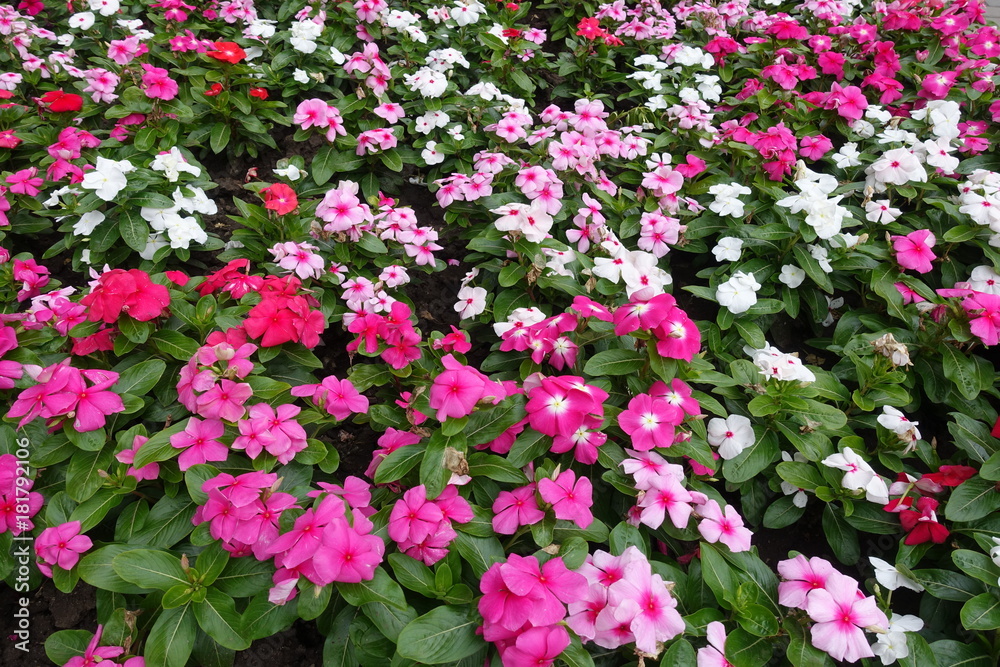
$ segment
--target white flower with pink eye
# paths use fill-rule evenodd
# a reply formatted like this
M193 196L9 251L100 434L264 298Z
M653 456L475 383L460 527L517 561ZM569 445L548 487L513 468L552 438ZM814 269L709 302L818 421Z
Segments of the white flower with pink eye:
M461 319L468 319L477 316L485 310L487 292L484 288L467 286L460 289L458 295L458 301L454 307L455 311L459 313Z

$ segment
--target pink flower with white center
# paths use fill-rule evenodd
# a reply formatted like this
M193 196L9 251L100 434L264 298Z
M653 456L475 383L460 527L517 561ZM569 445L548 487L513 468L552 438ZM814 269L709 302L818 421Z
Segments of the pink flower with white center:
M409 283L410 279L405 268L398 265L390 265L382 270L378 280L385 282L386 286L394 288Z
M645 173L641 185L651 191L655 197L662 197L679 191L683 184L684 178L681 174L669 166L661 166L650 172Z
M625 473L633 476L638 490L647 490L657 478L667 476L675 478L679 482L684 482L684 474L683 467L677 464L671 464L654 451L640 452L635 450L625 449L631 458L626 459L620 464Z
M598 411L603 415L603 406L596 401L594 395L584 389L587 385L575 386L572 381L578 379L572 376L561 378L542 378L540 385L527 392L529 398L526 408L530 425L533 429L550 436L562 435L569 437L586 422L587 416Z
M608 606L600 616L612 616L614 621L598 619L598 626L606 631L615 629L618 624L626 624L635 642L637 649L645 653L655 653L657 643L665 642L684 631L684 623L676 609L677 604L660 575L652 574L648 561L643 556L642 560L634 559L631 567L627 568L621 580L608 587ZM619 628L618 633L624 634Z
M752 535L751 531L745 528L742 518L731 505L727 505L724 511L715 500L710 500L699 508L701 519L698 526L699 532L706 541L710 543L722 542L734 552L746 551L750 549Z
M538 491L543 501L552 505L556 519L572 521L582 529L586 529L593 521L593 516L589 508L593 505L592 496L592 484L587 477L576 478L576 474L570 469L559 474L556 479L544 478L538 481Z
M865 629L887 631L889 623L887 617L878 607L874 597L864 597L860 594L856 580L836 572L828 578L825 588L816 590L809 595L806 604L806 611L815 623L811 629L812 644L838 661L855 662L862 658L875 656L865 636Z
M71 570L78 562L81 554L93 546L92 540L88 537L80 534L81 524L78 520L45 529L35 540L35 552L39 559L37 564L41 572L47 576L52 577L52 566L55 565L64 570Z
M725 460L733 459L757 440L749 419L741 415L732 415L726 419L714 418L709 421L707 432L707 439L710 445L718 448L719 455Z
M404 245L404 252L413 259L418 266L434 266L435 262L434 252L444 249L443 247L433 242L428 242L421 244L408 244Z
M355 227L372 222L372 216L371 211L367 204L363 204L357 196L356 184L350 184L353 188L346 187L342 182L339 187L328 191L316 209L316 215L327 223L324 227L325 231L338 232L352 231Z
M674 441L675 428L683 418L683 412L661 399L657 399L647 394L639 394L631 399L626 410L619 414L618 422L621 427L631 438L633 448L639 451L648 451L657 447L669 447Z
M652 478L648 484L638 503L638 507L642 508L639 521L653 529L658 529L663 523L668 514L673 525L679 529L685 529L693 510L690 504L694 498L674 475L665 475Z
M837 572L829 562L821 558L815 557L807 559L804 555L800 554L791 559L780 561L777 565L777 570L783 580L778 586L779 604L786 606L805 610L808 597L813 591L823 589L829 577Z

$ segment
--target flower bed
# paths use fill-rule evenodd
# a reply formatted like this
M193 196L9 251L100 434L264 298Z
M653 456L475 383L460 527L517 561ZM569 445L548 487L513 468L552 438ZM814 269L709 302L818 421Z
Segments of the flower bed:
M1000 448L994 347L1000 338L1000 160L995 153L1000 35L976 1L656 3L336 2L24 2L0 8L0 151L0 390L6 407L0 427L0 576L26 596L48 578L66 595L84 583L96 589L96 626L32 635L30 598L16 598L13 649L63 665L227 666L255 643L307 621L324 637L323 665L647 665L997 664L1000 614Z

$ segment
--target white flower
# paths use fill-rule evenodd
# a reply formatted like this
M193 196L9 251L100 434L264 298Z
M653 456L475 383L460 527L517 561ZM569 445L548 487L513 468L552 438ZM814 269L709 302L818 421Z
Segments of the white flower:
M94 169L85 173L81 187L85 189L94 190L96 195L104 201L112 201L127 185L127 179L125 174L135 170L128 160L118 161L111 160L98 156L96 161L97 163Z
M120 7L119 0L88 0L88 5L91 10L99 13L103 16L111 16L119 11Z
M710 444L718 448L719 455L726 460L734 458L755 442L755 436L751 422L748 418L741 415L730 415L727 419L715 418L711 419L707 428L707 439Z
M889 627L885 633L879 633L875 644L871 647L874 654L880 658L883 665L890 665L902 658L909 657L909 652L905 632L918 632L923 628L924 624L923 620L916 616L910 615L901 616L893 613L890 619Z
M486 7L477 0L457 0L449 11L450 16L458 26L466 26L477 22L487 11Z
M760 370L761 374L768 378L806 383L810 383L816 380L815 375L805 367L800 358L793 354L785 353L765 342L765 348L755 349L748 347L743 349L751 358L753 362Z
M85 264L91 264L91 253L90 249L84 249L81 253L81 262Z
M252 20L247 28L248 35L261 38L265 40L273 36L276 32L275 21L271 20L257 18Z
M147 240L146 246L143 251L139 253L141 258L147 260L152 260L158 250L169 245L169 243L163 238L161 234L152 234Z
M816 245L810 244L806 246L811 255L817 262L822 270L826 273L831 273L833 270L828 258L828 252L826 248Z
M158 154L150 165L151 170L164 172L164 176L171 182L176 182L181 172L189 173L196 177L200 176L201 172L200 168L194 165L188 163L178 147L174 146L169 151Z
M741 239L733 237L723 237L718 240L717 244L712 251L717 261L721 262L726 261L736 261L740 260L743 243Z
M886 224L894 221L901 214L901 210L890 206L889 199L869 201L865 206L866 210L866 219L871 222Z
M636 249L623 255L624 262L621 268L621 276L626 285L626 293L629 298L637 292L644 291L649 297L663 292L664 286L672 283L670 275L658 267L658 258L651 253Z
M906 443L908 449L912 449L921 438L921 434L917 428L919 422L909 420L902 412L895 408L890 406L883 406L883 414L879 415L877 419L878 423L888 430L893 431L900 441Z
M498 337L512 329L522 329L538 323L546 319L546 315L537 308L533 307L515 309L509 314L506 322L498 322L493 325L495 333Z
M1000 566L1000 538L993 537L991 538L996 545L990 549L989 554L994 563L998 566Z
M304 70L297 68L293 71L292 76L293 80L301 84L305 84L309 82L309 78L308 73Z
M851 130L856 134L862 138L871 138L875 133L875 129L871 122L863 120L856 120L851 126Z
M804 490L786 481L781 481L780 487L784 495L793 495L792 501L793 505L800 508L804 508L809 500ZM793 462L807 463L808 461L805 456L797 451L793 456L782 450L781 455L783 462Z
M411 91L418 92L425 98L436 98L441 96L446 90L448 85L448 81L445 75L428 67L422 67L415 74L404 74L404 80L407 86Z
M545 211L545 205L540 199L536 199L530 204L519 204L513 203L490 211L501 216L494 224L499 231L519 231L529 242L540 243L546 239L553 223L553 218Z
M275 169L273 173L294 182L302 178L305 173L293 164L289 164L288 166L282 169Z
M969 283L969 287L974 290L991 294L1000 295L1000 274L994 271L992 267L984 266L976 266L972 271Z
M875 569L875 575L878 582L884 587L889 590L895 590L901 587L905 587L917 592L923 591L924 587L920 584L899 572L895 566L882 559L875 557L869 557L869 561Z
M81 12L72 15L68 20L69 27L81 30L87 30L93 26L96 18L92 12Z
M881 158L867 168L866 172L870 184L879 192L885 191L885 184L904 185L910 182L927 182L926 170L917 157L908 148L897 148L886 151Z
M960 163L959 158L951 155L956 149L950 145L950 140L941 138L935 141L927 141L922 144L923 148L926 152L926 160L927 164L939 168L946 174L951 174L957 169Z
M82 215L79 221L74 224L73 231L74 235L81 236L89 236L101 222L105 221L105 215L99 211L90 211Z
M836 166L841 169L859 166L863 163L859 160L860 153L857 149L857 144L852 142L844 144L838 152L830 156L834 161Z
M794 289L800 286L807 275L804 270L794 265L783 265L778 280L790 288Z
M742 217L744 214L744 202L737 198L741 195L748 195L752 193L751 189L736 183L720 184L714 185L709 188L709 193L716 196L715 200L708 206L712 211L722 216L730 215L734 217Z
M884 505L888 502L888 488L882 478L876 474L872 468L849 447L845 447L842 453L832 455L821 461L824 465L846 471L841 483L844 488L850 490L866 490L866 500Z
M762 287L754 278L753 273L747 274L739 270L727 281L717 286L716 299L720 305L727 307L734 314L741 314L757 303L756 292Z
M421 156L429 167L443 162L445 158L444 154L436 150L437 146L437 143L433 141L428 141L425 147L421 152Z

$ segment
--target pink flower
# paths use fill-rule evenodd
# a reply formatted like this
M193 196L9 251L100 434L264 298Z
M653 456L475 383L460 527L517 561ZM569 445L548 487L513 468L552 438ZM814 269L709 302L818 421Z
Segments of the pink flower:
M640 522L654 529L659 528L663 523L666 515L669 514L672 524L682 530L686 528L692 512L691 504L693 497L675 475L668 474L652 478L648 482L648 486L644 491L638 504L643 510L640 516Z
M810 594L825 587L827 580L835 571L832 565L827 561L821 558L815 557L808 559L800 554L794 558L781 561L777 564L777 570L784 580L778 585L779 604L793 608L806 609L806 603Z
M94 431L104 427L108 415L125 411L125 407L119 395L107 389L118 382L119 374L111 371L82 371L71 376L62 391L52 398L65 397L73 401L71 411L75 412L74 429L79 432ZM85 383L84 378L95 383L89 386Z
M41 559L38 563L39 570L47 576L52 577L51 565L56 565L64 570L71 570L78 562L81 554L91 548L93 544L90 538L80 534L81 524L78 520L45 529L35 540L35 553Z
M631 399L626 410L619 414L618 421L622 429L631 436L633 448L639 451L647 451L659 447L668 447L673 443L675 428L684 419L683 411L664 400L652 397L648 394L639 394Z
M303 385L292 388L291 393L295 396L310 396L315 403L324 409L336 419L342 421L353 413L367 414L369 407L369 400L359 392L348 379L341 380L333 376L328 376L318 385Z
M216 419L208 419L203 421L195 417L191 417L184 430L171 436L170 441L172 446L178 449L184 449L178 459L180 470L185 471L193 465L210 462L223 461L228 457L229 451L228 447L216 439L224 434L225 428L222 422Z
M534 524L544 519L545 513L539 509L535 496L535 485L531 484L508 491L500 491L492 507L494 514L492 524L495 532L507 535L514 535L519 527Z
M873 653L866 639L863 628L880 628L884 631L888 629L888 619L878 608L874 597L862 597L859 593L858 584L854 579L835 572L828 580L825 588L814 591L808 596L806 610L815 623L811 630L812 643L815 647L826 652L837 661L855 662L864 657L873 657Z
M64 667L92 667L105 660L116 657L124 653L124 648L116 646L114 647L98 647L104 626L98 625L97 629L87 648L82 656L75 656L65 663Z
M818 160L823 157L826 153L832 149L832 143L830 139L821 134L814 136L805 136L800 139L800 143L799 154L803 157L812 160Z
M505 667L549 667L555 660L570 644L570 637L565 628L557 625L531 628L517 635L513 646L509 646L502 654L502 662Z
M140 435L136 435L133 439L132 447L116 454L116 458L119 462L130 466L126 475L133 476L137 481L157 479L159 473L159 464L155 462L146 465L138 469L133 466L135 456L139 450L150 438Z
M709 646L700 648L697 653L697 663L698 667L734 667L725 659L725 647L726 635L725 626L720 622L714 621L709 623L706 629Z
M970 332L976 336L986 345L990 346L1000 344L1000 296L976 292L963 300L962 306L970 317Z
M418 443L421 439L421 435L406 431L402 431L389 427L385 433L379 438L377 442L380 447L373 452L372 460L368 468L364 474L373 479L379 465L389 454L402 447Z
M446 370L435 378L429 393L429 406L437 411L436 418L442 422L449 417L462 418L472 413L479 401L490 398L495 402L504 398L506 393L502 386L492 381L476 369L459 362L450 353L441 359Z
M893 247L896 253L896 261L905 269L911 269L921 273L926 273L932 270L932 262L936 257L931 248L937 243L933 233L926 229L912 232L904 236L892 236Z
M438 505L426 499L426 488L423 484L408 490L401 499L396 502L390 514L388 525L388 536L398 543L409 541L416 543L422 542L437 529L444 519L443 513Z
M178 86L177 82L170 78L166 69L157 67L144 63L142 66L145 73L142 77L142 83L144 92L147 97L153 99L160 99L167 101L174 99L178 93Z
M384 544L380 538L374 535L360 533L343 518L334 521L322 531L322 548L318 550L313 558L313 567L319 580L329 582L357 583L373 579L375 570L384 555Z
M10 186L9 191L16 194L22 194L33 197L37 196L40 192L40 187L45 180L37 176L39 170L35 167L29 168L20 170L6 177L6 181Z
M219 419L234 422L242 418L246 411L244 403L252 397L253 391L250 385L245 383L237 383L231 380L223 379L197 398L197 406L196 413L207 419Z
M539 494L545 502L552 505L557 519L572 521L582 529L586 529L593 521L593 516L590 509L593 503L592 498L592 484L588 478L581 476L578 480L573 470L566 470L558 475L557 479L543 478L538 482Z
M710 543L722 542L734 552L746 551L750 549L752 533L744 527L743 521L736 510L731 505L727 505L724 512L715 500L710 500L699 509L702 519L698 524L698 529L704 539Z

